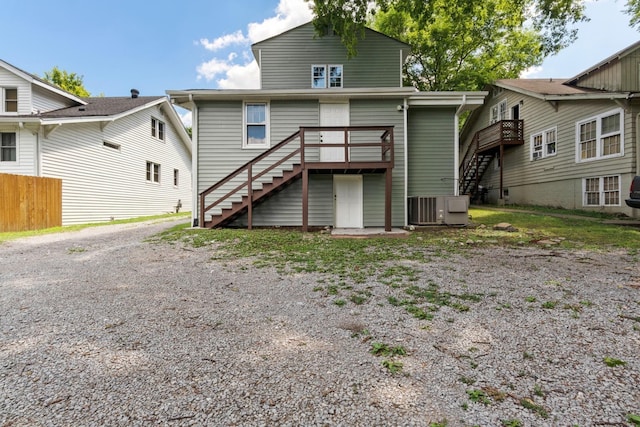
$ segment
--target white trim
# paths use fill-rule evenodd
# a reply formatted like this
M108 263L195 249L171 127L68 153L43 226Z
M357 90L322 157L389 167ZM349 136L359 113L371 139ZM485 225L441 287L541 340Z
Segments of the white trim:
M623 157L624 155L624 119L625 121L624 110L621 108L617 108L576 122L575 129L575 159L576 163L582 163L610 158ZM580 126L593 121L596 121L596 155L593 157L582 159L581 155ZM620 137L620 152L608 155L602 155L602 139L610 136L619 135ZM619 132L613 132L606 134L602 134L602 127L601 122L603 118L616 115L617 113L620 118L620 127Z
M502 120L507 120L509 117L509 111L507 103L507 99L503 99L492 105L490 109L489 108L490 113L490 117L489 124L491 125L498 122ZM494 120L493 114L495 109L496 115ZM504 113L501 108L504 104Z
M199 110L197 105L193 102L192 107L192 151L192 177L191 175L192 183L192 188L191 192L192 198L192 205L191 225L194 226L196 219L198 219L200 213L199 200L198 175L198 132ZM204 227L204 218L200 218L198 225L200 227Z
M408 226L408 174L409 172L408 167L408 111L409 107L406 97L403 101L403 118L404 122L403 127L404 139L403 143L404 145L403 155L404 165L404 195L403 202L404 222L404 226Z
M548 157L552 157L557 155L558 147L558 133L557 126L555 126L530 135L530 160L533 161L542 159ZM555 151L551 154L547 153L547 149L549 142L547 139L548 134L553 131L555 134ZM534 157L534 137L541 136L541 148L539 157Z
M264 149L270 147L270 103L267 101L257 100L252 101L243 101L243 118L242 141L242 149ZM265 144L248 144L247 141L248 136L247 133L247 126L254 123L249 123L247 121L247 105L261 105L262 103L265 107ZM255 123L256 124L261 125L261 123Z
M622 201L623 197L622 192L622 182L621 175L617 174L612 175L608 175L588 177L582 178L582 207L617 207L622 206ZM605 178L617 177L618 186L617 193L618 191L618 204L604 204L605 200L604 181ZM598 204L587 204L586 183L586 179L598 179Z

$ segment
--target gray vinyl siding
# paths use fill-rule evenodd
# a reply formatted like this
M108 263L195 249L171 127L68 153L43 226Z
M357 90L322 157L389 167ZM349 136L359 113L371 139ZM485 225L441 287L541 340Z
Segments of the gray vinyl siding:
M42 176L62 178L63 202L63 225L103 221L174 212L179 199L183 205L181 211L191 211L191 156L168 119L164 118L156 106L121 118L111 123L101 131L99 123L71 124L63 125L42 141ZM165 140L161 141L151 136L150 123L152 116L165 121ZM160 183L146 182L146 161L160 164ZM179 170L179 186L173 186L173 169ZM119 150L103 146L104 141L119 145Z
M589 74L579 79L576 84L581 87L593 88L600 90L630 92L636 92L640 91L640 71L639 67L640 61L640 51L637 50L622 58L605 65Z
M408 196L421 196L452 195L454 190L454 184L452 180L454 171L454 120L455 110L451 108L410 108L409 113L408 129L409 133L408 160Z
M635 129L635 116L631 110L623 111L624 123L624 156L580 162L576 162L576 124L580 121L621 108L613 101L568 101L559 103L557 111L550 103L515 92L505 91L496 98L487 100L472 131L467 134L467 145L476 131L489 125L490 108L498 100L507 99L509 112L513 104L522 102L520 109L520 118L524 120L524 136L525 142L524 146L506 147L503 165L503 188L508 190L508 198L503 199L506 203L554 206L570 209L594 209L632 214L631 209L626 207L624 200L636 164ZM621 205L617 207L585 207L582 203L582 179L589 177L600 177L610 175L621 175ZM535 160L531 160L531 136L551 128L557 128L556 155ZM489 201L499 202L500 172L494 159L483 176L481 184L489 189Z
M312 24L306 24L275 37L255 44L253 48L260 58L261 82L261 89L311 89L312 65L343 65L343 88L401 87L401 49L408 50L406 45L368 29L365 38L358 43L358 54L355 58L347 59L346 51L338 36L331 35L320 38L316 36Z

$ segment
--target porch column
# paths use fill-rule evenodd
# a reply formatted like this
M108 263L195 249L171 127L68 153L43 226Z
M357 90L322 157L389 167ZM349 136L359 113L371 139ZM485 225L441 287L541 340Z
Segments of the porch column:
M391 206L392 198L392 169L387 167L385 174L385 231L390 233L392 226L391 218L392 212L392 204Z

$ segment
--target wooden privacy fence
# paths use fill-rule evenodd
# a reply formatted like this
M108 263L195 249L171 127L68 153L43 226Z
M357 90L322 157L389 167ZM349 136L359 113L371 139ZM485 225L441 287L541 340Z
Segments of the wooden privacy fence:
M5 174L0 174L0 232L33 230L58 226L62 225L62 179Z

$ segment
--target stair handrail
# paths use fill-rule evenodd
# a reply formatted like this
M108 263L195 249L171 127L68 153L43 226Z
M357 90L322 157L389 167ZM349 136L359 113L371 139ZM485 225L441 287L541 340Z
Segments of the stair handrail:
M205 206L205 199L207 195L224 185L243 172L252 170L253 166L299 137L300 129L280 142L244 164L236 169L225 177L216 183L199 193L200 205L200 220L204 226L204 217L205 213L225 200L235 194L243 188L251 184L254 178L260 177L300 152L300 147L299 147L283 159L273 164L266 170L255 177L251 176L244 182L208 206Z

